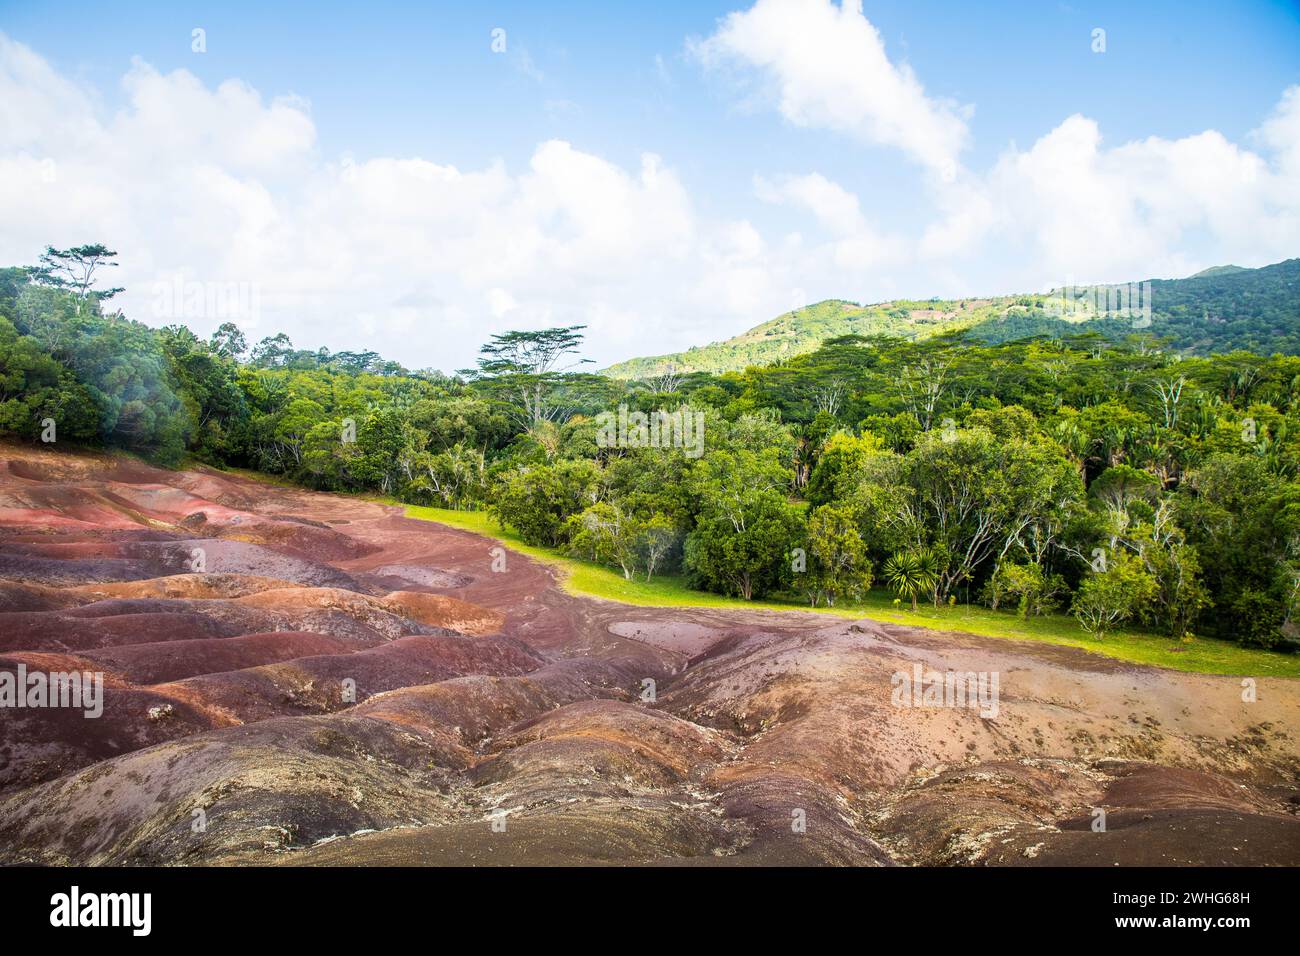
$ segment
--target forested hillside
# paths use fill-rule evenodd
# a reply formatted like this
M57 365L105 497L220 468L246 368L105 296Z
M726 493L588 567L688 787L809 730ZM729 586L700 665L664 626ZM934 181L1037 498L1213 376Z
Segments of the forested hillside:
M1143 339L1108 341L1097 335L990 345L953 332L918 341L886 336L840 336L783 363L717 375L700 373L628 382L574 371L582 340L581 328L506 333L486 343L477 368L456 376L409 371L372 353L304 351L275 335L250 348L232 324L204 341L179 324L155 331L108 309L106 293L40 268L0 272L0 432L23 439L109 446L175 465L184 458L252 468L322 489L381 492L409 502L489 510L531 543L561 549L641 577L679 571L696 588L748 598L790 594L815 605L850 600L872 586L891 590L900 602L982 602L1026 615L1069 610L1095 639L1131 620L1178 639L1206 633L1265 647L1294 645L1300 568L1300 358L1246 353L1187 357ZM1217 302L1252 301L1234 273L1196 279Z
M726 372L784 360L816 349L822 342L845 334L889 335L907 338L922 338L950 330L999 319L1009 306L1002 300L980 299L914 302L900 301L867 306L835 298L784 314L723 342L698 347L670 355L632 359L610 367L604 373L614 378L633 379L662 374L670 369L680 372Z
M826 340L845 334L888 335L919 339L967 328L973 337L991 344L1036 336L1054 338L1092 331L1118 342L1138 330L1171 349L1196 355L1244 349L1264 353L1300 354L1300 258L1257 269L1214 267L1187 279L1148 281L1134 286L1151 290L1151 312L1136 325L1131 317L1098 315L1095 303L1081 295L1072 298L1069 310L1060 309L1061 292L952 300L900 301L864 306L841 300L830 300L790 312L725 341L668 355L631 359L608 368L607 375L632 379L663 374L666 370L721 372L777 362L813 350ZM1097 287L1101 296L1120 287Z

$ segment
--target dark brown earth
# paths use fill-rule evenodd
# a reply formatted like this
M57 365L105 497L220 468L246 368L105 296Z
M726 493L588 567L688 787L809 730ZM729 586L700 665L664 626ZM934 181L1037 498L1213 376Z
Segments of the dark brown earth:
M397 508L266 484L205 469L168 473L123 458L0 445L0 670L102 671L106 684L103 716L90 720L74 709L0 709L0 862L70 864L829 864L1163 865L1300 863L1300 682L1260 677L1256 702L1242 702L1241 678L1194 675L1130 665L1072 649L799 613L637 608L564 594L546 568L512 551L504 573L492 572L491 540L402 516ZM897 707L891 700L891 676L920 662L927 670L998 672L1002 689L997 717L958 707Z

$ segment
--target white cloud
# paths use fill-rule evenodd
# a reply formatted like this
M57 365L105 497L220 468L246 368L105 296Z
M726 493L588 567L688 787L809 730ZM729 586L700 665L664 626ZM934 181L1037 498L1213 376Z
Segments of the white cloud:
M116 152L129 150L133 159L146 158L158 163L185 162L200 154L210 163L237 173L269 173L295 169L313 153L316 132L306 103L294 97L280 97L265 106L259 93L238 80L227 80L211 92L192 74L180 70L164 76L137 57L123 82L132 109L115 117L111 126L111 147Z
M821 259L800 264L805 269L832 264L848 277L862 270L902 269L914 294L949 294L1034 288L1065 280L1114 281L1158 275L1175 276L1227 260L1259 265L1300 252L1300 86L1286 90L1278 107L1250 139L1260 147L1256 153L1210 130L1171 141L1155 137L1108 147L1095 120L1071 115L1026 151L1011 148L985 173L964 169L960 158L969 138L969 110L929 96L908 65L890 62L880 35L855 0L759 0L751 8L725 16L712 36L687 46L707 66L734 66L760 79L759 98L795 125L839 131L866 143L896 147L930 171L921 194L933 214L914 237L883 236L867 222L857 196L817 174L755 180L758 198L806 209L834 239L811 247Z
M1300 87L1286 90L1279 107L1252 138L1266 147L1271 156L1244 149L1213 129L1173 140L1154 137L1107 147L1098 123L1078 114L1069 117L1026 150L1008 149L987 175L947 188L940 199L947 216L927 229L920 246L921 255L979 257L987 243L1011 243L1024 262L1021 281L1042 284L1183 275L1206 264L1233 261L1260 264L1294 256L1300 249Z
M806 209L833 234L840 236L850 236L866 231L867 225L861 211L858 197L820 174L812 174L785 177L778 185L762 177L755 177L755 193L766 202L793 204Z
M538 144L524 169L511 170L501 161L470 170L421 158L328 159L320 155L308 105L291 97L269 100L235 80L210 89L185 70L165 74L136 61L123 80L125 107L108 116L93 93L67 82L30 50L0 35L0 264L32 262L43 247L104 240L118 250L123 264L113 280L129 289L119 300L128 314L148 322L185 321L202 334L229 316L159 315L156 287L177 282L238 283L258 289L257 335L286 331L300 347L358 348L358 331L369 339L363 344L412 365L464 368L489 334L508 328L587 323L589 355L610 362L634 352L675 350L696 343L715 325L746 327L785 305L772 274L781 271L752 225L701 219L673 169L650 153L631 171L559 139Z
M863 15L860 0L844 0L840 7L827 0L759 0L751 9L726 16L712 36L689 47L706 65L737 65L756 70L782 115L797 126L826 128L849 134L864 142L898 148L920 164L946 178L953 177L968 138L965 110L950 102L928 96L909 65L891 62L879 32Z
M486 298L489 310L494 318L501 318L518 307L518 304L508 291L498 288L492 288L488 293Z
M831 264L851 275L897 266L907 256L908 244L903 238L882 236L863 214L858 197L840 185L817 173L784 177L776 184L762 177L755 177L755 194L765 202L787 205L808 211L829 236L829 241L810 250L803 265L804 269L817 269L817 260Z
M102 130L85 115L89 93L61 77L40 57L30 49L0 33L0 113L0 148L7 153L14 150L35 149L52 139L75 143L88 147L103 145Z
M1286 202L1290 203L1293 208L1300 205L1300 85L1294 85L1287 89L1277 107L1256 132L1254 137L1276 156L1277 179L1273 184ZM1259 173L1262 169L1256 168L1252 173Z
M670 163L649 152L626 167L559 139L538 143L525 163L492 162L466 170L431 157L322 157L308 103L292 97L268 98L237 80L209 88L184 70L164 74L137 60L123 77L124 106L106 112L97 93L62 77L35 53L0 34L0 264L31 263L44 247L104 241L120 251L125 312L148 322L183 320L205 335L224 316L157 316L153 291L159 282L237 283L257 290L257 337L284 330L300 347L371 348L413 367L466 368L488 335L511 328L588 324L587 354L605 364L631 355L672 351L733 334L809 300L1030 290L1056 284L1181 275L1214 263L1263 264L1300 253L1300 87L1291 88L1244 147L1213 131L1109 145L1094 119L1070 116L1024 151L1010 147L990 169L946 178L925 144L940 143L939 157L956 161L967 130L956 112L927 98L910 72L885 60L878 36L856 7L763 0L747 13L731 15L699 49L706 58L751 61L778 82L778 106L803 125L819 123L899 147L925 164L934 220L925 207L909 210L898 224L880 222L866 199L816 171L756 175L749 156L736 161L763 205L778 204L794 221L783 236L745 208L704 216ZM818 63L800 72L815 46Z

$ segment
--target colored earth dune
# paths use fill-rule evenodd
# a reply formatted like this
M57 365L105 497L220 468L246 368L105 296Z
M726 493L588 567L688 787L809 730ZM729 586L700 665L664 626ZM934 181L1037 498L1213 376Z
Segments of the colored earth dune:
M632 607L565 594L548 569L515 552L494 572L493 542L368 502L265 484L203 468L170 472L128 458L0 445L0 670L103 673L103 716L68 708L0 709L0 862L62 864L827 864L1164 865L1300 863L1300 681L1259 677L1254 700L1243 700L1242 679L1134 666L1075 649L790 612ZM926 672L998 673L1001 685L997 716L968 707L897 706L892 678L920 664Z

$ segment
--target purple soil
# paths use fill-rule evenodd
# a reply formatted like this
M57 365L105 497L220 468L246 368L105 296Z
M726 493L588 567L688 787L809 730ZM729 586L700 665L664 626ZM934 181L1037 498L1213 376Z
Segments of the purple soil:
M189 640L121 646L82 653L82 657L118 674L133 684L154 684L176 681L195 676L243 669L316 655L346 653L353 649L345 639L311 632L273 632L225 638Z
M614 863L924 865L1300 864L1300 682L1260 677L1257 702L1241 701L1240 680L1133 666L1074 649L790 612L632 607L565 594L545 566L510 552L506 574L492 571L494 541L402 515L396 507L277 486L203 468L171 473L126 458L0 445L0 668L99 669L107 680L102 718L63 708L0 712L0 863L160 864L255 863L330 865ZM1000 712L899 707L891 701L891 676L918 663L931 670L997 671L1003 679ZM187 565L196 547L207 561L199 574Z

